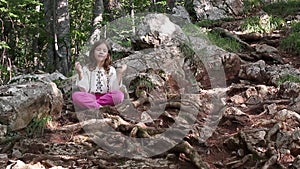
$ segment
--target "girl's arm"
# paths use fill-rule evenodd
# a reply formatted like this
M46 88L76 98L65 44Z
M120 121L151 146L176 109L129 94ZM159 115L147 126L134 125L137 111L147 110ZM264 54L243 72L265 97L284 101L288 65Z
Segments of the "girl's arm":
M89 89L89 84L90 86L89 79L90 81L89 72L88 70L85 66L83 69L79 63L79 70L76 69L76 66L75 68L78 74L78 79L76 81L76 85L79 87L80 91L88 91Z
M80 81L83 77L83 74L82 67L80 63L81 62L76 62L75 65L75 69L78 75Z
M122 79L124 73L127 68L127 66L128 65L124 64L119 68L117 68L117 74L118 84L121 85Z
M110 88L112 91L115 90L119 90L122 85L122 78L123 74L127 67L126 65L124 66L123 66L117 69L117 70L113 67L111 67L110 72L111 70L110 74L111 72L110 81Z

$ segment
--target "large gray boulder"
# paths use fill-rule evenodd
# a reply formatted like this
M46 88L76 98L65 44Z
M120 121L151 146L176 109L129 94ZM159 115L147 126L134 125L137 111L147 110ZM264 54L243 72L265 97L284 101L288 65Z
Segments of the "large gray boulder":
M192 75L204 87L216 87L225 86L225 80L230 80L236 78L240 69L240 59L236 54L228 52L212 44L206 36L205 32L190 23L182 23L174 24L166 15L160 14L148 14L144 19L137 27L133 41L135 48L140 50L140 51L124 59L121 61L138 70L145 70L139 66L150 68L162 67L170 72L182 72L182 69L189 70ZM147 50L141 50L147 48L155 48ZM130 69L129 67L129 72L132 73Z
M192 13L195 20L200 20L204 19L215 20L226 18L234 16L239 15L243 12L243 1L241 0L225 0L227 1L221 0L186 0L186 7L191 15Z
M184 33L181 28L177 25L170 21L169 17L163 14L149 14L145 16L145 17L139 24L136 29L136 32L132 40L133 44L133 47L138 50L148 48L158 47L161 46L176 46L180 45L181 41L186 41L187 39Z
M57 88L56 84L52 82L44 76L46 80L42 82L42 80L38 81L37 80L39 76L29 75L37 81L28 81L23 80L23 82L17 81L13 84L5 85L0 87L0 122L2 125L6 125L13 131L25 128L30 122L34 117L43 117L49 114L54 119L59 117L63 106L63 97L61 91Z

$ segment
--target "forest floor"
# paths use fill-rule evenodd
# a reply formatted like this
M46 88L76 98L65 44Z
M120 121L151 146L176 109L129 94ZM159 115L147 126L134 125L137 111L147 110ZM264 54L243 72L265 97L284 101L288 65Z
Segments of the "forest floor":
M61 118L53 121L46 127L42 136L35 138L23 138L21 142L16 141L13 146L23 150L21 160L28 164L34 165L38 162L47 168L57 166L61 166L67 168L116 168L118 163L125 169L128 161L134 162L138 169L140 160L131 161L131 159L119 157L113 155L102 150L86 136L81 127L75 127L70 130L64 130L58 129L64 126L71 126L79 122L72 108L72 102L67 102L64 108ZM255 168L256 161L254 158L243 162L242 158L236 159L233 151L229 150L224 144L228 138L238 134L241 130L245 131L253 126L271 128L273 125L257 125L262 119L269 120L274 117L267 113L262 113L264 109L262 106L242 111L250 118L244 119L222 119L211 137L207 140L205 144L190 143L199 154L204 162L208 164L211 169L216 168ZM157 167L147 167L150 168L188 168L186 169L196 168L191 162L189 158L183 153L179 153L174 156L168 156L168 160L164 161L164 157L154 157L148 163L162 163ZM270 43L266 37L262 36L259 40L248 42L251 45L262 43L269 44L273 44L273 47L278 48L280 55L285 63L290 64L295 68L300 70L300 60L298 55L287 53L277 47L283 36L279 36L275 41L278 41L274 45L274 39L270 39ZM242 91L233 91L232 93L228 93L227 100L228 102L234 95L242 93ZM287 107L286 103L279 103L276 107ZM12 152L12 156L17 157L19 152ZM251 51L244 50L242 53L248 53L250 56ZM237 85L241 82L237 80L233 85ZM98 152L98 156L91 155ZM133 168L133 166L128 164L129 168ZM234 152L237 153L247 153L245 152ZM235 20L231 22L235 25ZM230 87L233 83L227 85ZM286 34L283 31L282 35ZM239 162L242 165L238 166ZM232 23L228 22L227 25ZM233 161L237 161L235 164ZM227 29L228 27L223 27ZM236 165L236 167L231 166Z

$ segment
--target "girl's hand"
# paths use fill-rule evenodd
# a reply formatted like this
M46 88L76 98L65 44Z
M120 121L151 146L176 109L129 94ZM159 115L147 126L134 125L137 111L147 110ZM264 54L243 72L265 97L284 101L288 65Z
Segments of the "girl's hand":
M82 74L82 67L80 63L81 62L75 62L75 70L76 70L78 74Z
M121 65L121 66L117 68L117 78L120 85L121 83L123 74L126 70L127 69L127 65L125 64Z
M118 71L122 74L126 71L127 67L127 65L125 64L123 64Z
M81 62L75 62L75 69L79 76L79 80L81 80L83 78L83 74L82 67L80 63Z

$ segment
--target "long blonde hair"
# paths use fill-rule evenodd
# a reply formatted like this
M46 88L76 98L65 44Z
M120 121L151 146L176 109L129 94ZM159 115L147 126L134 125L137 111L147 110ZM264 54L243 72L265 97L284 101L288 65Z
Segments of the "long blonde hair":
M107 57L104 62L104 65L103 66L105 71L108 73L110 69L110 65L112 64L111 47L110 46L106 40L102 39L103 40L96 41L91 48L89 54L89 59L88 68L91 70L95 70L97 66L97 64L94 54L96 47L102 44L105 44L106 45L108 49L108 53Z

